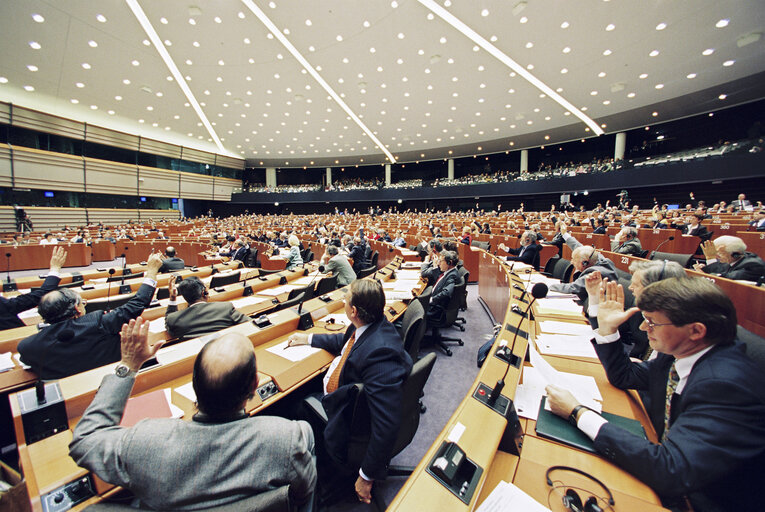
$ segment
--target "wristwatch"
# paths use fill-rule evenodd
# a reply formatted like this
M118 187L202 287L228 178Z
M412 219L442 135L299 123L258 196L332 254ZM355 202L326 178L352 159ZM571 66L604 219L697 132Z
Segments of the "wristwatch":
M117 377L124 378L128 377L133 376L138 372L130 369L127 365L120 363L115 369L115 374Z
M568 421L572 426L577 427L578 417L579 411L582 409L592 410L590 408L580 404L575 407L572 411L568 419Z

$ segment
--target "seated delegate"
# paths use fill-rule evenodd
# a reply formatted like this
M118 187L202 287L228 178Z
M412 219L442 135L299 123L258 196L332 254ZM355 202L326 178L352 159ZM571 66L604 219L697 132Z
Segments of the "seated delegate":
M765 480L765 375L747 356L744 344L736 340L736 312L730 299L715 285L706 279L685 277L666 279L647 286L641 293L637 307L624 311L624 294L620 284L607 283L601 297L595 347L610 383L621 389L636 389L649 395L648 414L660 441L656 444L611 424L598 414L579 404L570 392L553 386L546 388L553 413L568 419L593 440L595 450L654 489L666 505L676 504L687 495L695 511L742 510L761 510L759 490ZM642 312L644 320L640 328L647 332L650 344L659 356L646 362L633 363L620 346L617 328L628 317Z
M199 411L189 422L179 419L147 419L128 429L119 425L139 367L154 355L162 343L151 346L148 341L148 323L139 318L122 327L121 334L122 358L114 373L104 377L98 392L74 430L69 449L73 460L105 481L129 489L144 505L157 510L188 510L227 505L287 485L291 504L310 510L316 478L313 435L308 423L267 416L249 417L244 410L245 402L254 395L258 382L255 355L251 342L242 334L232 333L206 344L195 359L192 381Z

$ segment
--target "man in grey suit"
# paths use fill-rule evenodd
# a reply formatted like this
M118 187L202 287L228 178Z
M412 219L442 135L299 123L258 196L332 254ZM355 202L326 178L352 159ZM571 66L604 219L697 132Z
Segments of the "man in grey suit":
M347 286L356 279L356 275L347 257L344 255L339 254L339 248L333 245L329 245L321 259L321 264L325 265L325 271L338 276L337 285L339 287Z
M159 273L163 273L170 272L176 270L181 270L185 269L185 264L184 260L176 256L176 249L172 246L168 246L165 251L166 258L163 260L162 265L159 270Z
M642 253L642 248L641 243L638 237L638 232L636 228L627 226L622 228L619 233L617 233L611 243L611 251L620 254L624 254L638 256Z
M291 505L310 511L316 479L313 435L308 423L267 416L249 417L243 408L258 386L255 354L250 341L239 333L232 333L204 345L195 362L192 379L199 411L190 422L177 419L146 419L129 428L118 426L133 387L138 370L145 361L154 356L162 343L151 346L148 341L148 323L139 318L123 326L121 334L122 359L113 374L105 376L95 397L74 430L69 454L78 465L91 471L105 481L129 489L144 505L157 510L191 510L231 504L288 485Z
M165 324L169 334L182 340L190 339L213 333L228 327L249 321L248 317L236 310L231 302L208 302L208 290L204 283L195 276L188 277L175 286L176 276L172 276L169 283L169 301L165 317ZM176 302L179 291L189 306L185 309L178 312Z

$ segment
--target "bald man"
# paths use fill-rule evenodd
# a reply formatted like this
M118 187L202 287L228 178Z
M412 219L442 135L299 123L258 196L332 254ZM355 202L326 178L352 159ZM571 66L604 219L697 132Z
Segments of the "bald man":
M182 259L176 256L176 249L172 246L168 246L165 251L165 255L166 257L163 261L162 265L159 270L159 273L163 273L170 272L177 270L183 270L185 267L185 261Z
M118 426L133 387L138 370L145 361L155 355L161 344L150 345L148 341L148 323L139 318L123 326L121 333L121 360L113 374L105 376L96 396L75 428L69 454L78 465L91 471L105 481L127 488L146 506L155 510L200 509L220 506L251 499L259 494L288 485L290 503L300 510L310 510L316 478L313 434L308 423L267 416L249 417L245 410L246 401L253 396L257 386L257 372L255 355L251 342L242 334L230 333L205 345L195 360L192 380L199 411L190 421L175 419L147 419L130 428Z

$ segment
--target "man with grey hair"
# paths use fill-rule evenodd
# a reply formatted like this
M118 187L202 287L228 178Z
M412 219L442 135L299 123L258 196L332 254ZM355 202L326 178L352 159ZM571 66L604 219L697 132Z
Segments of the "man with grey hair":
M555 283L550 286L551 291L578 295L581 300L585 300L587 296L587 291L585 285L585 280L587 275L595 271L600 272L601 277L611 281L617 281L618 277L616 272L616 268L612 261L604 257L594 247L583 245L567 232L567 227L564 222L559 222L558 226L563 239L572 250L572 263L576 272L574 281L570 283Z
M625 226L615 236L611 244L611 251L617 253L638 256L642 253L642 246L640 241L638 238L638 233L637 229L633 227Z
M510 255L506 257L506 261L516 261L531 265L538 266L538 255L541 248L537 243L537 236L532 230L527 230L521 235L520 242L520 247L516 249L509 248L503 244L501 244L497 247Z
M732 236L721 236L712 241L708 241L702 244L702 249L706 258L706 265L698 264L694 265L694 269L710 274L715 274L728 279L737 280L757 281L765 277L765 263L758 255L746 251L747 246L742 239Z
M322 256L320 264L325 266L324 271L333 275L337 275L337 287L347 286L356 279L356 275L352 268L348 259L345 255L339 254L339 248L333 245L328 245L325 254ZM323 272L320 266L319 270Z

